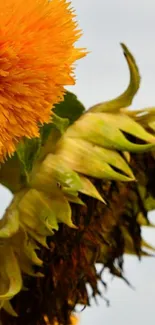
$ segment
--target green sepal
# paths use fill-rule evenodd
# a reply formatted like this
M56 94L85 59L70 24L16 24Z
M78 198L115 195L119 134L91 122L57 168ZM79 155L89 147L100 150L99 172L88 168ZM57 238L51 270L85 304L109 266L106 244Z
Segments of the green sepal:
M121 46L123 50L125 58L127 62L130 74L130 80L129 85L125 91L119 96L116 98L112 100L95 105L89 110L92 112L111 112L111 111L115 112L122 108L124 108L130 106L132 102L134 97L138 90L140 85L140 77L139 70L137 66L136 62L133 56L125 44L121 43Z
M18 315L13 308L9 300L7 301L8 300L4 301L3 308L6 312L12 316L17 317L18 317Z

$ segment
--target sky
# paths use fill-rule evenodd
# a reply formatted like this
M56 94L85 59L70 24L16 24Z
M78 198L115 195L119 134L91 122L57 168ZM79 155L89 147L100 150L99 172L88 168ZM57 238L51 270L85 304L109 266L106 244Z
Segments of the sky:
M90 51L89 55L78 62L76 70L77 81L75 86L68 88L74 92L87 108L98 102L110 99L118 95L124 90L128 83L129 77L127 66L120 46L120 42L124 42L132 52L136 58L142 78L141 87L133 103L133 108L137 108L155 105L155 4L155 0L72 0L72 5L76 10L79 22L84 34L79 43L80 46L85 47ZM93 304L93 308L87 308L80 315L80 325L129 325L133 324L150 325L154 325L155 321L154 303L155 299L155 258L146 258L140 263L137 259L130 256L125 258L125 274L134 287L134 290L130 288L122 281L117 279L113 279L106 274L106 279L108 282L108 291L104 294L110 301L111 305L108 309L104 300L98 299L99 307ZM11 194L6 190L1 187L0 191L1 201L1 215L11 199ZM143 233L146 239L155 246L155 232L144 229ZM152 219L155 223L155 216L152 215Z

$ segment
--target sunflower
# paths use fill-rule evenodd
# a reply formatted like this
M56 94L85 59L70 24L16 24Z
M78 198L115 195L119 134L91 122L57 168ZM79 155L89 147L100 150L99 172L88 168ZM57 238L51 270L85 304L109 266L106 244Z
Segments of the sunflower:
M74 11L66 0L32 0L25 1L21 0L0 0L0 18L1 22L0 35L0 78L1 82L0 91L0 161L2 162L8 156L12 155L16 148L18 142L24 137L30 138L39 137L39 126L45 123L49 123L52 115L52 109L55 104L63 100L65 91L64 86L75 84L74 69L74 62L82 57L87 53L83 49L77 48L74 45L81 35L81 32L77 26Z
M97 273L96 264L100 263L114 275L123 279L129 284L123 273L123 258L125 253L136 255L140 258L152 254L153 248L142 239L141 232L142 226L152 226L147 217L147 213L155 208L154 170L155 160L155 129L154 124L155 108L133 111L128 108L139 87L140 77L137 65L132 55L123 43L122 48L130 70L130 82L126 91L114 100L104 103L100 103L85 111L74 95L67 93L62 103L55 107L53 121L42 128L38 144L33 140L21 142L16 155L3 165L0 174L3 183L13 190L14 196L12 201L0 223L0 294L1 316L4 325L39 325L56 324L67 325L71 323L71 316L77 305L89 306L91 301L87 289L88 282L92 289L92 296L102 295L98 285L100 281L105 288L104 273ZM13 173L13 181L9 176Z

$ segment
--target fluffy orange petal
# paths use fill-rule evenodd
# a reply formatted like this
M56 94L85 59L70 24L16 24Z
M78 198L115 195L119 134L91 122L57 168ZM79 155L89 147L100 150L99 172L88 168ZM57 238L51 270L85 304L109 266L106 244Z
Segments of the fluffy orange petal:
M84 49L77 49L74 45L81 35L81 31L77 27L74 12L69 3L65 0L0 0L0 19L1 23L0 32L0 161L4 160L7 155L11 155L15 150L17 142L23 137L33 138L39 136L39 124L46 123L50 121L52 106L62 100L65 92L64 86L74 84L74 62L85 55Z

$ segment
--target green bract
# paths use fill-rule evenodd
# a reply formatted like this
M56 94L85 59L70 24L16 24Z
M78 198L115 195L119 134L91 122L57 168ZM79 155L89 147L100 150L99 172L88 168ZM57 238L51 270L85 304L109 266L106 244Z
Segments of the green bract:
M148 193L148 174L140 163L148 152L154 163L155 141L154 127L155 121L155 108L132 112L128 108L139 87L140 79L138 69L133 57L125 45L122 45L130 72L130 83L126 91L119 97L111 101L99 104L85 111L83 106L72 93L67 93L64 102L56 106L54 116L50 124L42 127L40 133L40 139L25 140L19 144L16 155L3 166L0 172L1 182L14 192L14 197L3 218L0 222L0 279L0 307L5 309L9 314L16 315L10 303L10 299L20 292L24 286L22 279L24 274L34 277L43 277L42 268L44 262L38 253L44 247L50 255L51 253L46 239L61 230L60 224L64 224L71 228L70 232L77 232L84 226L76 222L75 216L78 211L81 217L87 207L87 199L97 202L95 206L92 226L93 232L89 227L85 229L83 245L86 245L87 258L88 264L92 267L93 248L100 248L97 257L93 263L107 264L113 274L121 277L121 272L112 265L108 264L111 251L118 244L112 234L115 228L118 227L122 237L124 252L131 254L137 253L136 249L140 247L142 255L148 254L142 248L154 249L143 240L138 242L140 235L130 233L128 225L132 222L136 222L136 226L147 225L145 212L155 207L155 201L152 194ZM107 195L111 184L116 186L112 190L112 196ZM105 217L98 227L97 222L101 216ZM119 197L122 197L122 206L117 202ZM106 210L112 201L112 207L110 211ZM95 213L99 218L95 220Z

